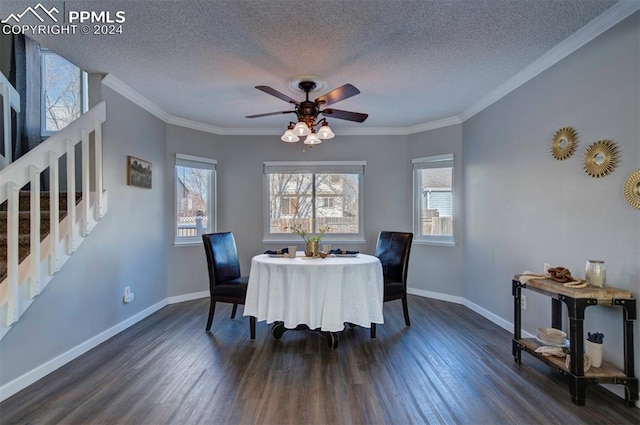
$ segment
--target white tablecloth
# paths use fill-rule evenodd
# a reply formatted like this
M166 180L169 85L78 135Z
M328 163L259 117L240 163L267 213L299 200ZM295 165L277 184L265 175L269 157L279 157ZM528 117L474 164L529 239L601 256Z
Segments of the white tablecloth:
M371 323L382 324L383 322L383 278L381 262L375 257L363 254L353 257L334 257L307 259L299 252L296 258L276 258L263 254L253 257L251 265L244 315L256 317L260 321L265 320L269 323L282 320L287 328L294 328L300 324L306 324L312 329L335 332L343 330L345 321L369 328Z

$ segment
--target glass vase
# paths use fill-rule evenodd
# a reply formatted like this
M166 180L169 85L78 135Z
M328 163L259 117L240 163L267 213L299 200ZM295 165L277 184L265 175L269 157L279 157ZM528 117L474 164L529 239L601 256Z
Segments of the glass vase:
M307 241L306 243L305 252L305 256L308 257L315 257L319 256L319 241Z
M605 284L606 280L606 273L604 261L598 260L587 260L586 265L585 274L587 283L591 286L602 288Z

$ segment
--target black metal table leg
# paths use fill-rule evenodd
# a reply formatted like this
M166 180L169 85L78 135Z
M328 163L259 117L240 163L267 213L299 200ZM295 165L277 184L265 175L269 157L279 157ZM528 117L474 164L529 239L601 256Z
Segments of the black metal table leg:
M272 334L275 339L279 339L283 336L286 331L293 330L310 330L319 333L325 337L326 337L329 348L336 349L338 345L338 333L336 332L323 331L319 329L310 329L307 325L301 324L292 329L286 328L283 321L276 321L272 326Z
M551 299L552 303L552 325L551 323L552 328L558 329L562 330L562 305L561 301L554 298Z
M521 346L519 342L521 338L521 295L522 285L519 281L514 279L512 282L512 294L514 298L514 335L512 343L512 354L516 363L521 364Z
M275 339L280 339L283 335L286 330L287 330L284 325L284 322L275 322L272 326L272 333Z

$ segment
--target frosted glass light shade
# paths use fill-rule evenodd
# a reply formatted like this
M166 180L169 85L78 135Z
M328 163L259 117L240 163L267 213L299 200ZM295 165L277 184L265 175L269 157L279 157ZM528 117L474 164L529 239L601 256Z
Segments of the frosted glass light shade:
M282 141L289 143L294 143L299 141L301 139L295 134L294 134L293 130L289 128L285 132L281 138Z
M295 126L293 132L298 136L308 136L311 132L311 131L305 122L301 121L299 121Z
M311 133L311 134L307 136L304 142L304 144L310 145L314 145L322 143L321 142L321 141L315 133Z
M324 123L318 132L318 137L321 139L330 139L334 137L335 137L335 135L332 131L328 124Z

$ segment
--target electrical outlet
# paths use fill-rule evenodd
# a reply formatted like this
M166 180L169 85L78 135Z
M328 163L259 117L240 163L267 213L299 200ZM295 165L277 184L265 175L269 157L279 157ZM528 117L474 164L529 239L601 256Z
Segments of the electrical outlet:
M521 308L524 310L528 309L527 308L526 296L525 295L521 295Z
M129 286L128 286L124 288L124 294L122 298L123 302L125 303L129 303L133 301L135 296L135 293L131 292L131 290Z

